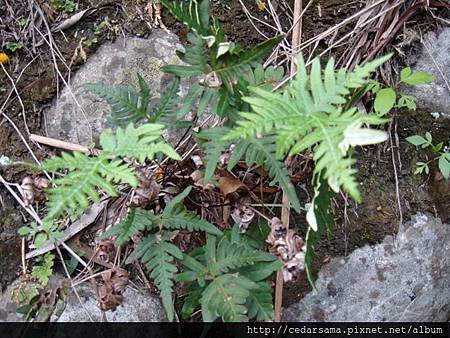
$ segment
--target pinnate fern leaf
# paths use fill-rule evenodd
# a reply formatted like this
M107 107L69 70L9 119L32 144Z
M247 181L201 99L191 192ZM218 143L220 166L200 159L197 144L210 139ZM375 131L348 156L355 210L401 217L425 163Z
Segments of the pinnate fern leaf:
M256 287L249 289L249 293L248 297L246 301L246 306L248 310L248 316L250 319L254 318L258 321L272 321L273 317L273 308L272 293L272 289L270 285L267 281L256 283Z
M223 234L217 227L210 223L205 220L201 219L197 214L188 211L181 207L177 207L170 215L162 215L162 228L176 230L174 229L187 230L191 232L196 231L202 231L214 235L219 236Z
M250 293L249 290L257 286L254 282L237 274L224 274L214 279L205 289L202 294L201 303L202 314L204 322L211 322L220 316L224 321L231 322L243 322L248 321L247 310L245 303Z
M174 283L173 280L175 274L178 270L174 261L175 258L181 260L183 257L181 250L176 246L170 242L171 233L166 233L161 236L156 234L146 237L137 247L126 263L130 263L136 259L140 259L149 271L151 271L150 277L154 280L157 287L160 292L162 302L167 314L169 321L172 321L174 317L174 310L172 298L173 288Z
M93 83L88 83L83 86L105 100L106 100L111 107L112 115L110 119L111 123L121 126L137 122L147 117L149 103L151 96L151 91L144 79L137 73L139 85L139 91L132 86L119 85L115 86Z
M354 108L344 109L352 90L360 87L367 83L369 74L390 57L389 55L356 68L353 72L334 69L334 62L331 58L322 72L319 59L315 59L309 75L301 55L297 63L298 71L297 75L287 88L279 92L272 92L258 88L252 88L253 96L244 98L251 106L253 111L241 113L242 120L237 122L238 126L227 135L224 139L245 138L250 138L258 134L271 134L276 136L276 155L281 156L287 153L293 155L309 148L313 149L313 156L316 164L315 173L323 172L330 186L337 192L342 186L355 200L360 200L360 193L354 176L356 171L351 167L354 162L349 156L347 152L349 146L378 143L386 139L387 133L361 128L362 124L379 124L387 122L371 114L365 114ZM352 135L355 130L360 137L356 138Z
M151 212L143 209L137 208L131 208L126 218L117 224L104 233L101 237L103 239L112 237L117 236L116 240L116 244L120 246L125 244L134 236L139 234L145 230L151 228L157 217Z
M100 199L97 190L100 189L110 196L116 196L117 192L114 183L127 183L133 186L137 186L137 181L133 169L119 160L109 161L107 157L101 156L91 158L79 152L74 152L73 155L64 152L61 157L53 157L42 163L42 169L49 171L56 172L62 169L68 169L69 173L62 177L55 179L54 182L57 186L47 191L48 202L47 203L48 213L44 220L52 220L67 212L71 215L79 217L89 205L90 201L96 202Z
M198 0L193 0L189 1L189 5L185 2L177 0L178 1L166 0L160 0L163 5L167 8L176 19L182 22L192 29L199 33L201 35L205 37L211 36L213 34L210 26L209 7L209 0L201 0L199 5Z
M57 172L66 169L69 173L53 181L58 186L48 189L48 213L44 220L51 221L67 212L73 216L80 216L88 206L91 201L97 202L99 198L98 189L110 196L117 196L115 183L127 183L133 187L137 186L138 182L132 167L123 161L124 158L141 161L152 160L156 153L160 152L174 159L179 159L179 156L171 146L163 142L153 142L160 139L162 132L162 125L147 124L136 128L131 123L126 129L118 128L115 134L110 130L104 131L100 136L100 143L103 149L97 156L91 157L79 152L74 152L73 155L64 152L61 157L55 156L42 163L42 169L53 172Z
M244 50L237 53L227 53L219 59L218 67L214 69L224 85L228 88L229 91L233 92L233 86L238 81L242 74L248 72L251 67L254 63L259 61L271 51L276 46L281 42L284 37L283 36L279 36L266 40L250 49Z
M204 159L205 165L205 170L203 180L204 184L210 182L213 176L221 155L223 151L225 151L227 147L229 142L219 140L225 135L226 135L229 129L224 127L217 127L204 130L197 134L195 138L200 141L201 147L204 151L205 155Z
M100 143L106 155L113 157L126 157L136 159L141 162L143 162L148 159L153 159L156 153L160 152L173 159L180 160L181 158L170 145L162 141L154 142L160 140L163 132L164 125L158 124L145 124L135 128L131 123L125 128L127 129L118 128L114 134L111 129L105 130L100 137Z
M268 172L272 180L271 185L278 184L288 195L290 203L297 212L300 212L300 203L296 193L295 188L290 179L289 174L283 163L277 158L276 151L276 140L275 136L268 136L270 137L241 139L237 141L228 165L228 169L231 170L236 165L239 160L243 157L248 166L255 164L263 166Z

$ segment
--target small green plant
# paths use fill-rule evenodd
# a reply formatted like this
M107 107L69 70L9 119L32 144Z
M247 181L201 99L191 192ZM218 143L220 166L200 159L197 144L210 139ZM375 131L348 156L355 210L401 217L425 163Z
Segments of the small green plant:
M32 270L31 275L39 281L41 285L46 286L49 280L49 279L53 272L53 268L55 256L51 253L48 253L38 258L38 264L34 266Z
M247 321L254 318L259 321L272 321L273 308L272 304L271 289L268 279L274 272L280 269L282 265L277 257L260 250L256 247L249 244L240 233L239 226L235 225L230 234L219 237L213 236L208 236L206 245L188 255L184 254L181 263L184 267L184 272L177 275L176 280L190 283L190 294L186 297L182 312L183 318L189 318L199 303L201 306L203 321L211 322L219 318L225 321Z
M173 159L181 159L171 146L161 140L163 125L155 124L147 124L135 127L131 124L124 128L118 128L114 134L109 128L101 133L100 138L101 152L94 156L89 156L80 152L74 152L73 154L63 153L61 157L55 156L42 163L40 168L57 174L61 171L66 171L65 175L54 180L56 186L47 190L47 214L41 227L34 224L29 227L21 227L19 234L33 238L36 246L41 247L48 241L52 241L62 236L56 221L59 217L67 214L73 218L78 217L88 208L90 202L97 202L100 198L99 189L109 196L117 196L117 184L125 183L135 187L139 184L133 169L129 161L125 162L124 158L141 162L154 158L156 154L161 153Z
M23 44L19 42L6 42L3 47L7 50L11 52L12 53L23 48Z
M94 30L94 34L96 35L100 35L104 30L108 28L109 23L107 17L106 19L102 21L98 24L95 25Z
M69 0L51 0L51 6L53 10L61 12L68 14L72 13L75 9L76 8L76 4L73 1Z
M405 67L400 74L400 79L396 85L392 87L383 87L379 82L372 82L368 89L375 95L374 110L379 116L383 116L389 112L392 108L406 108L412 110L416 110L415 97L410 95L399 94L397 88L400 84L415 85L421 85L429 83L433 81L433 77L429 74L423 71L417 71L413 72L410 67Z
M424 173L429 174L429 164L434 161L438 161L438 166L441 173L445 179L448 179L450 174L450 153L447 145L445 147L443 141L435 145L432 141L432 135L428 132L426 132L425 137L418 135L414 135L407 138L406 139L408 142L423 149L429 148L431 150L435 157L430 160L426 162L419 161L415 163L416 167L414 174L416 175Z
M85 46L90 47L97 43L98 42L97 38L92 38L94 39L86 39L82 41L82 44Z
M24 27L27 25L28 21L26 18L23 18L19 19L19 26L23 28Z

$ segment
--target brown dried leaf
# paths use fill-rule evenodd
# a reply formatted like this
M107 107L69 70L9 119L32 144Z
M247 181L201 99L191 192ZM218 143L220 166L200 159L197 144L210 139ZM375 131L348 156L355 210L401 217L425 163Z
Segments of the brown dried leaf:
M106 311L110 310L115 311L117 307L122 303L123 298L122 293L125 289L129 282L129 278L128 273L126 270L119 268L115 268L106 271L102 273L103 285L100 286L99 290L99 294L97 300L97 305L101 310Z
M234 220L236 224L238 224L242 233L245 233L252 221L255 216L255 212L250 208L250 203L251 203L249 198L242 198L236 203L235 208L231 215L232 219Z
M123 297L121 294L115 294L112 287L110 282L105 282L99 289L99 294L97 300L97 306L103 311L109 311L107 310L115 311L117 307L118 306L122 303Z
M292 229L288 229L283 224L279 218L275 217L270 221L271 231L266 240L266 242L270 244L269 252L279 257L283 263L283 267L282 269L284 281L287 282L296 280L300 274L305 268L305 252L304 243L301 237Z
M148 208L153 201L157 198L160 192L161 187L156 181L153 175L152 170L148 167L141 167L136 170L139 182L139 186L135 191L135 193L131 202L131 206L136 206L144 208Z
M104 262L111 262L114 258L116 253L116 249L115 245L113 241L109 239L105 239L107 240L101 240L98 247L98 257Z
M230 177L220 177L219 180L219 189L224 197L226 197L230 194L235 192L242 188L246 188L247 189L246 185L240 181L234 178Z
M21 192L25 205L31 204L35 202L41 202L45 201L45 197L44 190L50 186L50 183L48 179L38 177L33 179L30 177L25 177L22 182L21 186L22 190Z

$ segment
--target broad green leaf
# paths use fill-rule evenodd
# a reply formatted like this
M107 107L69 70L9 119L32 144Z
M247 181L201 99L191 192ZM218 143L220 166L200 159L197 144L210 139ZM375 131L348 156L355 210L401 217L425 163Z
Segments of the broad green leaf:
M402 69L400 75L400 81L402 82L406 79L411 75L412 71L410 67L405 67L407 68Z
M419 146L428 143L426 139L419 135L414 135L406 138L407 142L408 142L416 146Z
M448 158L443 154L439 157L438 164L439 168L441 172L445 179L448 179L450 174L450 162Z
M377 92L374 105L374 109L376 113L380 116L382 116L389 112L394 106L395 104L396 99L396 95L395 91L391 88L384 88Z
M420 85L429 83L433 81L434 80L433 76L428 73L424 71L417 71L411 73L407 76L405 78L401 79L401 82L411 85Z
M416 110L415 97L410 95L401 95L397 102L397 108L401 108L405 107L411 110Z

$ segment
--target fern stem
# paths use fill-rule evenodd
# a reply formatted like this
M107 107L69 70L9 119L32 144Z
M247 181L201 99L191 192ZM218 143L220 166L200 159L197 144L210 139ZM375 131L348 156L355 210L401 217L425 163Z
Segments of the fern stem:
M302 0L295 0L294 7L294 25L292 36L292 45L293 51L292 60L294 61L296 57L296 49L301 43L302 23L301 19L302 15L302 9L303 5ZM283 282L284 284L282 270L278 270L276 277L275 295L274 314L274 322L281 322L281 312L283 293ZM287 191L283 188L281 220L287 231L289 227L290 205ZM292 62L291 69L291 77L295 74L297 69L294 62ZM291 157L287 157L285 161L286 167L289 171Z

